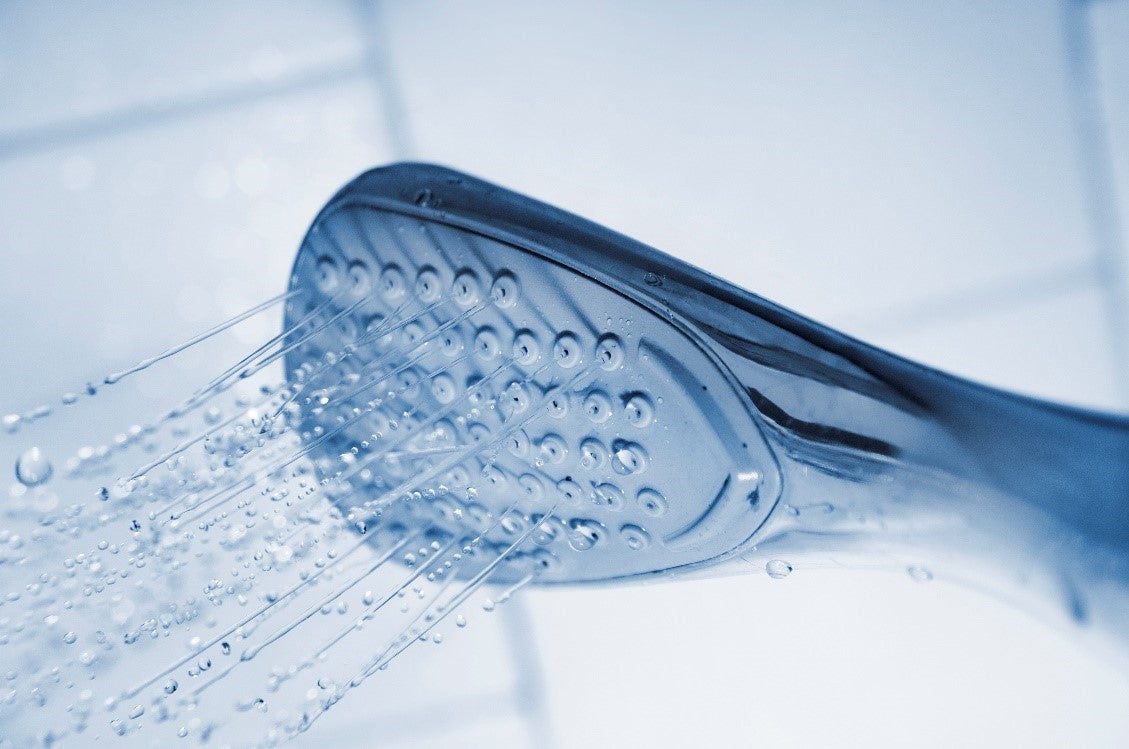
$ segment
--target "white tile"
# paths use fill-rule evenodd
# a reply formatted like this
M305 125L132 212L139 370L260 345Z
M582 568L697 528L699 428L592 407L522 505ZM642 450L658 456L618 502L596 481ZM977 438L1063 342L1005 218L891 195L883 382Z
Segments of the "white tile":
M418 158L449 163L591 217L817 318L908 302L961 287L1075 264L1091 256L1090 237L1079 189L1073 134L1064 85L1059 3L1044 1L1000 4L725 4L669 3L535 5L494 2L463 6L421 2L388 6L394 72L402 83Z
M1036 296L1022 302L998 306L986 305L986 309L955 310L948 318L940 318L888 333L877 326L869 335L864 328L859 331L868 341L925 364L984 383L1037 396L1091 407L1112 409L1129 408L1122 397L1111 350L1111 338L1103 290L1093 286Z
M95 6L74 2L44 4L22 0L0 4L0 134L64 120L89 117L142 103L161 103L227 86L269 83L310 68L356 63L362 48L353 8L347 2L251 3L210 2L175 5L136 0Z
M1100 2L1091 4L1089 11L1090 27L1093 34L1095 62L1104 130L1108 136L1111 159L1115 180L1115 201L1121 209L1120 217L1123 230L1129 231L1129 43L1129 2Z
M268 101L240 110L180 122L0 162L0 239L0 319L20 322L0 326L0 381L5 383L6 399L53 398L97 376L171 345L253 304L283 291L298 244L318 208L347 180L369 165L387 160L380 116L368 83L360 82ZM228 348L209 353L218 357L243 352L274 333L266 318L245 337L227 336ZM171 389L187 387L200 369L170 367L161 371Z
M1121 279L1111 279L1113 288L1126 297L1119 311L1122 317L1122 332L1126 338L1122 350L1124 356L1129 357L1129 4L1122 2L1091 3L1088 7L1089 28L1093 35L1094 63L1098 89L1096 105L1103 141L1098 144L1100 157L1108 159L1110 184L1104 186L1110 193L1106 196L1110 209L1111 252L1121 254ZM1121 362L1123 367L1129 367L1129 358ZM1122 375L1129 383L1129 372Z
M446 749L453 746L462 749L518 749L526 746L541 749L542 745L531 743L527 726L519 715L509 712L495 701L464 699L457 698L429 703L425 709L408 716L384 713L373 714L355 701L351 704L341 703L341 712L352 711L352 724L342 731L327 723L290 744L296 748L322 749L327 746L340 748L376 746L411 749ZM465 675L453 669L446 668L435 676L456 680Z
M1115 665L1101 661L1062 634L1018 614L996 600L937 582L917 585L904 575L857 571L799 570L784 580L770 580L764 573L662 584L538 591L529 596L549 674L548 691L561 747L601 746L942 747L962 746L1117 747L1129 743L1129 683Z
M352 747L370 746L403 747L482 746L492 737L504 741L493 746L527 747L530 735L518 705L525 679L512 655L504 608L488 614L479 607L482 596L475 596L464 608L468 625L459 629L449 620L435 629L444 636L442 643L416 642L393 661L387 670L376 673L324 715L310 732L296 741L296 746L329 746ZM366 660L380 654L387 644L380 625L403 615L390 606L383 619L372 622L357 642L343 642L327 663L319 663L318 668L340 682L359 671ZM316 622L300 635L304 642L324 641L316 627L327 627ZM285 644L295 652L301 652L302 642ZM342 622L331 622L331 631L340 628Z

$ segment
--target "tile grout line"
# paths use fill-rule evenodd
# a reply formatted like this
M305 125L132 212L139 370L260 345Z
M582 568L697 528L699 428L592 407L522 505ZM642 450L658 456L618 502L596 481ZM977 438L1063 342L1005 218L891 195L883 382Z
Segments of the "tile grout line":
M1100 289L1102 285L1093 263L1088 258L1085 262L1065 263L1039 273L1020 278L1003 278L954 289L948 292L900 305L891 305L878 309L859 310L832 317L828 321L839 327L861 330L867 335L908 333L933 326L1005 312L1092 287Z
M1116 202L1116 185L1111 170L1108 138L1103 120L1093 46L1092 21L1087 0L1061 0L1067 84L1078 142L1078 158L1095 248L1093 263L1104 293L1116 379L1124 405L1129 407L1129 277Z
M355 0L354 4L364 44L364 66L374 88L374 96L385 118L385 134L394 160L405 160L412 157L414 150L412 145L402 91L394 73L388 50L388 38L384 31L383 15L379 0Z
M519 677L514 687L516 707L527 723L531 747L538 749L551 749L557 745L552 729L551 714L547 704L544 671L537 648L534 629L525 600L519 597L507 601L503 615L513 648L514 660L519 669Z
M322 66L266 84L247 84L209 90L179 100L160 102L144 102L97 115L60 121L0 135L0 161L96 139L114 136L154 126L221 112L278 97L352 80L364 75L366 69L358 62Z
M372 81L374 97L384 113L386 137L395 160L411 159L414 154L404 99L388 50L388 35L384 31L384 20L380 0L356 0L355 5L365 45L365 67ZM525 603L520 597L509 601L501 612L504 624L509 631L510 651L518 676L512 688L515 709L527 726L531 746L541 749L550 749L555 743L550 726L550 712L545 698L544 670L532 638L532 627Z

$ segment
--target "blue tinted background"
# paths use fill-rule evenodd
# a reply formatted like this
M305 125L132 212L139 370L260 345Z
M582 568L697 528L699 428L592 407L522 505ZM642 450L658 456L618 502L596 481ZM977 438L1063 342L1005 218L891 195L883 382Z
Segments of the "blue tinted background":
M296 245L314 212L340 184L367 166L407 157L447 163L593 218L814 317L903 354L993 384L1091 406L1129 410L1129 2L905 3L379 3L2 3L0 16L0 384L15 408L41 402L282 290ZM972 591L871 573L818 572L778 581L748 577L629 588L534 592L439 648L418 648L344 704L308 743L400 746L672 746L711 742L776 746L1128 745L1129 677L1056 632ZM263 318L216 355L233 355L268 335L278 320ZM200 379L199 368L166 369L161 382L184 388ZM127 396L143 402L160 394L139 384ZM72 428L107 433L96 419Z

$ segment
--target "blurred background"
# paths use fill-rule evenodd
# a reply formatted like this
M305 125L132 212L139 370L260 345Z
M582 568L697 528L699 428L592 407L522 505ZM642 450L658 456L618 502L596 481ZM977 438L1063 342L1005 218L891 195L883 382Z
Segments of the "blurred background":
M343 182L370 166L408 158L448 164L586 216L870 342L976 380L1091 407L1129 409L1129 2L636 2L351 2L41 3L5 1L0 6L0 379L6 410L29 407L191 334L283 289L300 238L318 208ZM305 742L333 746L680 746L690 744L789 746L1129 746L1129 675L1057 631L977 592L880 573L819 571L774 581L763 575L630 587L529 591L438 647L417 648L340 705ZM215 355L233 357L268 335L278 319L265 319ZM189 387L202 373L187 367L164 371L156 387ZM155 395L140 384L120 397L142 402Z

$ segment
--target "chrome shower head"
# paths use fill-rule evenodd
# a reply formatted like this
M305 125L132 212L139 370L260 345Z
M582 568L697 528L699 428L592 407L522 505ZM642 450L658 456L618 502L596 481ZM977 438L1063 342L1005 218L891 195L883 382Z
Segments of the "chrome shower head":
M319 290L305 299L312 308L329 295L354 310L336 324L339 335L319 338L294 352L287 369L301 374L317 362L334 361L334 386L358 391L344 400L334 391L328 407L308 409L305 428L313 438L347 424L328 441L320 462L324 475L349 474L342 501L363 515L365 502L412 524L426 523L448 533L484 530L495 517L505 516L489 538L502 545L534 525L529 546L545 566L541 581L577 581L623 577L703 562L740 547L766 518L780 495L780 471L754 419L749 400L697 331L672 310L655 310L618 279L591 267L531 251L513 237L435 220L446 199L443 188L471 188L468 178L433 168L405 167L371 173L335 198L315 222L297 259L293 284ZM408 173L437 181L433 187L419 184L408 200L381 201L369 190Z
M336 333L311 339L287 356L291 385L304 396L299 416L304 437L318 443L316 464L344 513L364 530L374 521L428 526L441 534L481 533L497 547L521 541L506 562L511 578L534 563L540 582L574 582L625 578L814 549L837 552L877 548L912 560L925 551L1029 560L1053 533L1057 550L1085 544L1118 561L1102 579L1122 579L1129 534L1129 425L1125 418L1054 405L983 387L898 358L819 325L637 242L551 207L451 170L422 164L401 164L366 172L341 190L318 215L298 254L290 286L314 290L288 309L288 324L317 309ZM968 531L942 537L924 527L954 520ZM988 550L1002 535L1012 539L1006 552ZM1085 571L1070 570L1073 588Z

